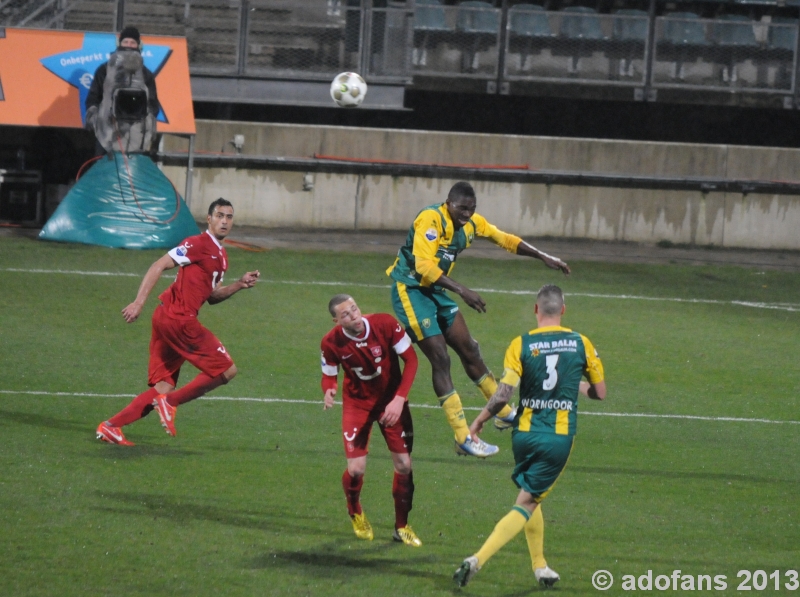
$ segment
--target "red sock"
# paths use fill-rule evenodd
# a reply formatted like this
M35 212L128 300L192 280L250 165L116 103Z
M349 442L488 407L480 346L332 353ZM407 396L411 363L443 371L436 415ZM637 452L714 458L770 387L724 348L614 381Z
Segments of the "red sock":
M213 378L201 372L196 378L179 390L175 390L167 395L167 402L172 406L178 406L197 398L226 383L226 379L222 373Z
M408 525L408 515L412 508L414 489L413 476L413 472L403 475L395 472L394 476L392 492L394 498L396 519L395 528L402 528Z
M155 388L151 388L133 399L130 404L117 414L108 419L108 423L116 427L122 427L138 420L150 413L153 409L152 401L159 395Z
M345 471L342 477L342 485L345 493L349 515L352 517L353 515L362 513L360 501L360 494L363 484L363 476L353 478L347 469Z

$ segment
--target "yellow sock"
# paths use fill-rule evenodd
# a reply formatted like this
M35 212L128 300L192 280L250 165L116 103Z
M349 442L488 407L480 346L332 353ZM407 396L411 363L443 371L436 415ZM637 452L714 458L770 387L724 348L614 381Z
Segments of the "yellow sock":
M490 372L489 372L476 382L476 384L484 396L487 401L493 396L497 389L498 385L494 375ZM497 417L504 418L511 414L512 410L510 406L506 405L502 410L497 413Z
M475 555L478 560L478 566L481 567L498 551L524 528L530 516L527 510L519 506L514 506L511 511L498 522L493 531L481 548Z
M469 430L458 393L454 390L453 392L446 396L439 399L449 424L454 431L456 440L459 444L463 444L469 435Z
M532 563L532 568L534 569L546 567L547 563L544 557L543 543L544 535L544 524L541 505L539 505L534 511L524 528Z

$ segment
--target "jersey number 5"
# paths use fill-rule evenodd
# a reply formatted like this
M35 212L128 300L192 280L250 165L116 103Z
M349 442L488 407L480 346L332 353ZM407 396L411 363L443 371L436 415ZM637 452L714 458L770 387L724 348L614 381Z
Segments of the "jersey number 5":
M546 355L546 370L548 377L543 381L542 386L543 390L548 391L552 390L556 385L558 381L558 374L556 367L560 354Z

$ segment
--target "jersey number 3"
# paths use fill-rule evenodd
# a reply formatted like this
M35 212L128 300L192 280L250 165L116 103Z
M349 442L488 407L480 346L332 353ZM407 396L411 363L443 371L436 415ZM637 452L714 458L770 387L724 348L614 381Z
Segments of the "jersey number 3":
M558 381L558 373L556 367L560 354L546 355L546 370L548 377L543 381L542 386L543 390L548 391L554 389Z

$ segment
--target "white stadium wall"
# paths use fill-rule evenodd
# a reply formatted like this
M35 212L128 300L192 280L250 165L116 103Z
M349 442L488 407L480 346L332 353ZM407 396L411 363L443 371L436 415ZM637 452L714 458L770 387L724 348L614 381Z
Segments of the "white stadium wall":
M237 134L245 135L245 154L311 158L316 154L440 164L526 164L533 169L638 175L703 176L726 179L793 180L800 167L800 150L787 149L471 134L274 124L198 121L197 151L218 151ZM503 229L524 236L546 236L655 243L660 241L747 248L800 249L800 196L630 189L475 181L479 212ZM312 189L304 190L304 172L195 167L190 208L197 219L203 221L208 204L221 195L234 202L238 223L256 226L341 229L405 230L421 207L443 201L455 180L367 175L314 173ZM185 168L167 166L163 169L179 190L185 187ZM171 136L165 140L165 151L186 151L188 142Z

